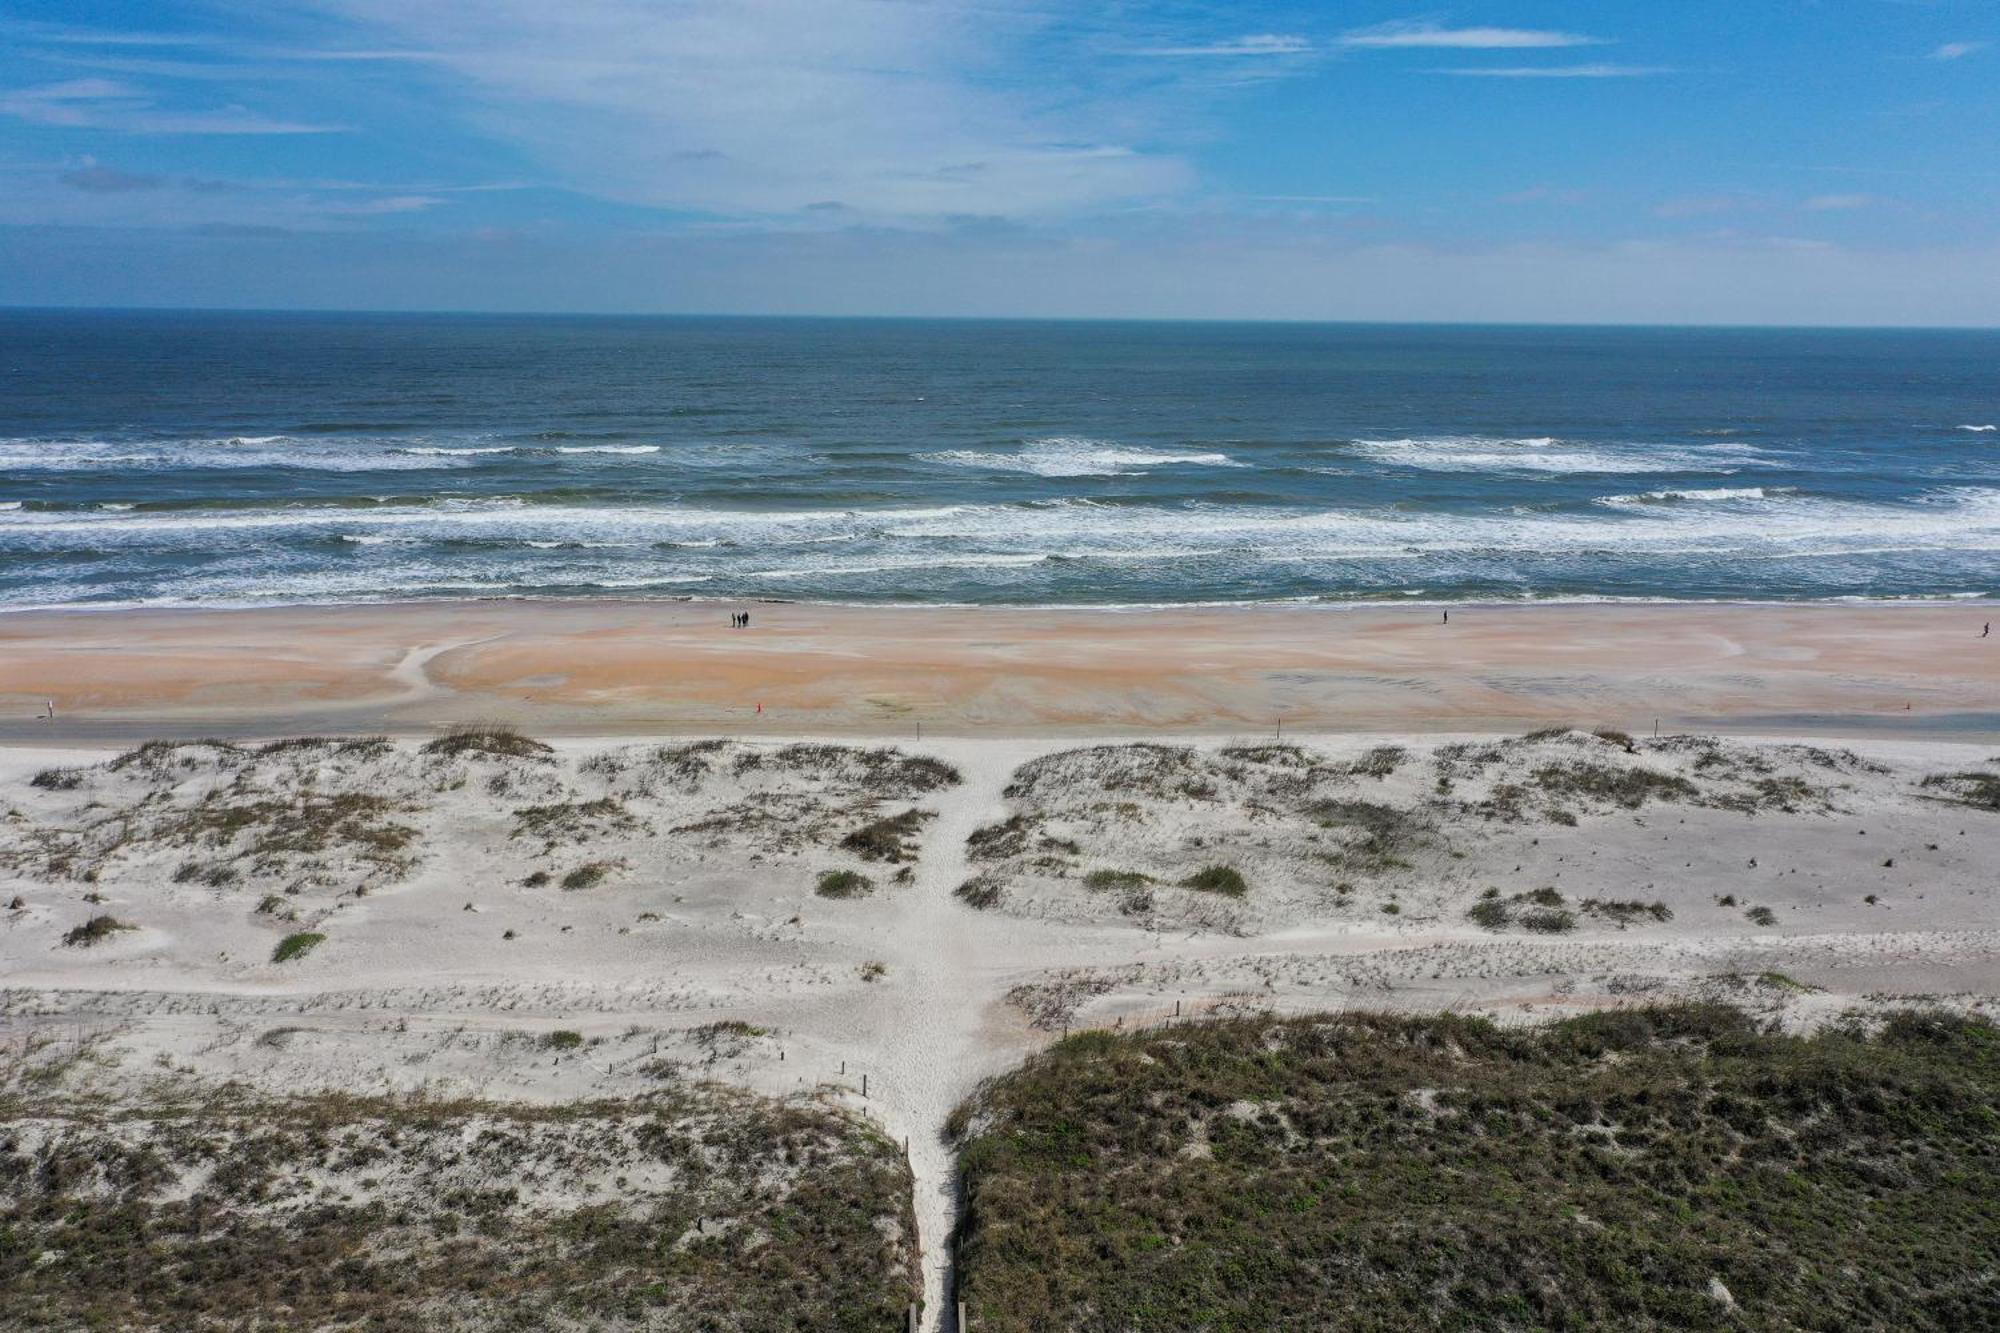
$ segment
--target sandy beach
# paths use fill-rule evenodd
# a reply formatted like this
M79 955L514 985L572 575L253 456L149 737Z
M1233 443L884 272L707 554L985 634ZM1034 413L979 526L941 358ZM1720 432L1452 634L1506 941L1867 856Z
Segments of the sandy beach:
M1643 731L1729 728L1805 734L1938 733L2000 735L2000 639L1981 639L1992 603L1731 605L1619 604L1456 606L1364 607L1282 606L1161 610L861 608L782 603L749 604L750 628L730 628L731 603L485 602L240 610L39 611L0 615L0 739L27 740L141 739L160 734L270 735L307 730L418 732L458 720L504 720L543 735L683 734L1056 736L1090 734L1234 734L1258 731L1500 731L1563 723ZM54 724L34 720L54 701Z

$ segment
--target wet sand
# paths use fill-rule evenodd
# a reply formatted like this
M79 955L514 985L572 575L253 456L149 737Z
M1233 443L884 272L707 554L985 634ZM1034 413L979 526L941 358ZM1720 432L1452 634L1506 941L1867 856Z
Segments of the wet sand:
M0 616L0 739L67 742L174 733L262 734L316 729L413 732L460 720L506 721L541 734L785 734L910 735L1233 734L1282 728L1319 731L1505 730L1551 724L1804 733L2000 735L2000 638L1980 639L1994 603L1746 605L1460 605L1443 624L1438 606L1189 608L1172 610L895 608L752 603L749 629L730 628L731 604L515 601L238 610L37 611ZM55 723L36 720L53 699Z

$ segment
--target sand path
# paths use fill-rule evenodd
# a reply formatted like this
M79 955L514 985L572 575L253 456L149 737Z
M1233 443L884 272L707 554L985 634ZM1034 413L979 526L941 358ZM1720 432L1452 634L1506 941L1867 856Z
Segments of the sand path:
M946 1117L969 1090L968 1075L988 1062L990 1046L981 1036L991 995L980 977L976 913L956 901L952 891L970 874L965 857L966 838L1000 808L1004 772L974 770L969 780L936 802L937 816L926 827L917 864L915 890L882 943L892 969L880 1019L890 1110L887 1120L908 1138L921 1252L926 1327L948 1333L955 1321L948 1306L951 1231L957 1219L958 1180L955 1155L944 1136Z

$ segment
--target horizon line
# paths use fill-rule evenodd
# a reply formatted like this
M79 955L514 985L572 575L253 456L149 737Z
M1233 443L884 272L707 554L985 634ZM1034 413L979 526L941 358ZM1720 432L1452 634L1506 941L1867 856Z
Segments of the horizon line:
M1670 330L1997 333L2000 324L1807 323L1589 320L1429 319L1405 320L1357 317L936 314L739 311L653 311L347 307L15 304L0 302L0 314L157 314L582 319L891 322L1249 325L1319 327Z

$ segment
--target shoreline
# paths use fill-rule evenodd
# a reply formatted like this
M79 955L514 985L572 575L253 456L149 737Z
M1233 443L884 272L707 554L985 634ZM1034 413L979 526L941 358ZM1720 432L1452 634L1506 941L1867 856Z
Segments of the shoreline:
M541 734L1076 735L1522 730L1559 725L1843 734L2000 736L2000 639L1979 638L2000 603L1985 600L1838 602L1259 603L1177 608L858 606L804 602L510 599L242 608L52 609L0 614L0 743L74 744L205 730L244 735L321 730L414 733L465 721L504 721ZM750 610L751 628L730 628L731 606Z

